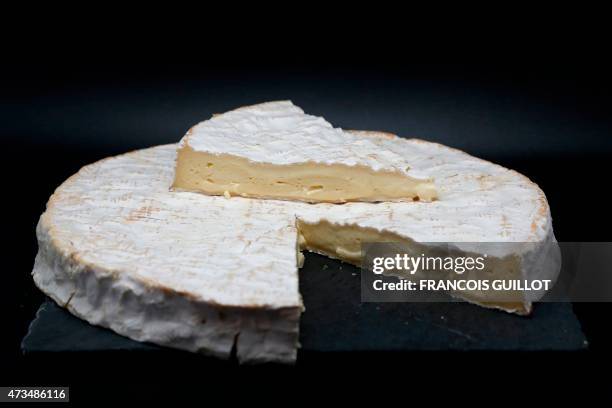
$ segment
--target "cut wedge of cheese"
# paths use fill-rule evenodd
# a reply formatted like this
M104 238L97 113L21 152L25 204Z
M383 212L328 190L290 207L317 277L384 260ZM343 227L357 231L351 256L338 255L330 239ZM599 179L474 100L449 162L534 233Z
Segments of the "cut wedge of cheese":
M228 358L234 351L241 362L295 361L298 344L299 317L304 309L298 288L298 268L301 263L300 249L308 249L359 265L361 241L393 241L430 246L438 242L456 242L458 250L473 251L472 242L526 242L534 244L527 249L521 245L504 247L510 252L495 254L504 263L500 269L490 271L491 276L554 279L559 270L559 253L546 244L554 241L551 219L545 196L537 186L518 173L441 145L413 139L401 139L388 134L356 133L354 134L400 156L409 152L418 164L436 178L440 198L434 202L317 204L287 201L220 197L188 192L169 191L174 175L177 145L166 145L128 153L89 165L63 183L53 194L37 226L39 249L32 274L36 285L63 307L89 322L137 340ZM521 314L530 313L532 300L527 295L510 303L495 303L478 292L453 293L470 302Z
M400 154L372 141L334 127L322 118L305 114L303 110L287 101L260 104L241 108L216 116L191 128L180 143L173 187L177 190L197 191L212 195L221 195L338 203L350 201L430 201L437 198L433 180L415 169L424 158L407 146Z

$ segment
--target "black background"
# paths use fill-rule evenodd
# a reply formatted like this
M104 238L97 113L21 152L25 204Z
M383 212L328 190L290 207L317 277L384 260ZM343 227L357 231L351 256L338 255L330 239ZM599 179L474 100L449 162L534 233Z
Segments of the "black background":
M264 17L245 9L239 18L233 11L210 9L163 15L153 19L142 10L106 14L98 10L59 21L42 11L5 31L0 82L0 136L2 141L3 267L0 383L8 385L72 384L73 399L112 398L111 394L99 394L98 380L110 381L120 395L157 399L174 390L177 395L202 396L220 390L220 385L239 386L227 398L249 395L249 384L265 395L281 383L302 397L321 398L318 392L306 392L299 381L316 380L321 389L340 389L346 394L369 396L369 373L398 372L400 389L407 390L429 383L466 381L480 390L498 381L505 384L553 377L557 387L585 378L593 368L610 367L610 338L607 329L611 308L607 303L574 305L591 345L586 353L422 353L309 356L294 367L241 367L200 361L192 355L165 357L99 355L91 356L65 355L33 359L20 355L19 343L43 296L31 284L30 273L36 249L34 227L52 190L86 163L130 150L177 141L189 127L216 112L267 100L290 99L310 113L325 116L332 124L345 128L379 130L441 142L524 173L543 188L549 200L558 241L610 241L610 224L608 196L612 139L612 65L607 61L609 34L595 12L570 14L561 20L551 11L535 18L530 10L503 21L476 18L482 26L452 16L423 23L420 12L362 10L361 19L296 5L283 7L284 17L263 11Z

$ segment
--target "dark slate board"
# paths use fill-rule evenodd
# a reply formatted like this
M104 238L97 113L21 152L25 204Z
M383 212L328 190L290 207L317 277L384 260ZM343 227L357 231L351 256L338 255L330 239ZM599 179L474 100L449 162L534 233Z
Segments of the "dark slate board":
M351 351L465 350L579 350L587 348L587 342L570 303L545 303L536 305L533 315L529 317L517 316L464 303L361 303L360 298L360 277L358 268L318 255L308 253L304 267L300 272L300 288L307 309L302 316L300 341L304 351L340 352ZM133 350L159 352L162 347L136 342L104 329L90 325L57 306L53 301L47 300L41 306L22 344L22 350L26 353L43 352Z

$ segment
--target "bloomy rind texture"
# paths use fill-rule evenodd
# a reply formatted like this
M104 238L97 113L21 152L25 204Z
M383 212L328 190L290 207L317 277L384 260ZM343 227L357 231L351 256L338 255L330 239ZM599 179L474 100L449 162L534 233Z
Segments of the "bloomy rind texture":
M324 220L334 225L355 225L393 233L420 242L456 242L460 250L470 251L474 242L533 243L532 249L505 249L493 256L517 255L522 259L521 272L525 277L554 278L558 272L557 254L540 250L544 242L554 242L550 213L543 192L522 175L447 147L422 141L368 133L359 134L402 154L404 148L421 149L441 186L441 200L430 203L349 203L344 205L322 204L313 205L283 201L214 197L191 193L170 191L177 145L158 146L107 159L85 167L61 185L51 198L37 228L39 250L33 270L34 280L39 288L79 317L137 340L229 358L233 349L241 362L277 361L288 362L295 360L302 302L298 290L298 233L296 219L311 224ZM527 314L532 302L527 298L521 307L506 310Z
M66 308L73 314L95 325L105 327L132 339L214 356L227 359L234 353L239 361L248 363L267 362L292 363L296 358L300 315L303 307L267 308L226 306L197 299L190 295L120 272L115 272L81 262L77 252L69 253L59 253L61 247L54 244L43 216L37 226L39 249L32 273L35 284L59 305Z
M201 192L212 195L223 195L225 191L236 196L294 200L309 202L343 203L349 201L375 202L382 201L433 201L437 196L434 180L417 164L426 158L413 155L408 145L402 155L375 145L371 140L334 127L323 118L307 114L290 101L277 101L244 107L217 115L192 127L180 142L176 178L173 186L178 190ZM225 163L223 171L212 167L213 161Z
M427 174L406 168L408 158L386 150L376 150L370 139L357 137L339 128L335 128L321 117L305 114L303 110L289 101L276 101L243 107L215 116L192 127L179 144L179 148L188 145L194 150L216 154L225 154L244 157L254 162L271 163L281 165L308 162L330 164L343 164L348 166L363 165L371 168L376 171L397 171L419 178L427 178Z

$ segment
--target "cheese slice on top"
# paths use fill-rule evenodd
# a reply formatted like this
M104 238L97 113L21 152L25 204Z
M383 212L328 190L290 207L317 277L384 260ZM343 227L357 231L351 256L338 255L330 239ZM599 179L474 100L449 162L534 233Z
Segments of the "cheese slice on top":
M317 202L341 203L349 201L377 202L384 201L433 201L437 196L433 179L426 174L413 169L422 167L419 162L428 160L416 150L403 151L401 155L384 147L373 138L361 137L333 126L321 117L309 115L289 101L278 101L244 107L216 116L191 128L179 145L173 189L202 192L211 195L226 195Z

